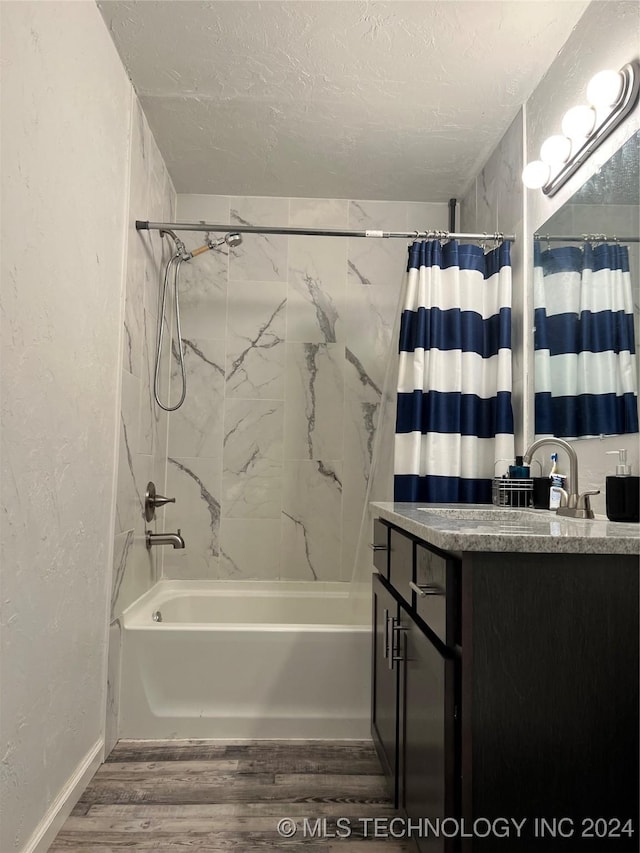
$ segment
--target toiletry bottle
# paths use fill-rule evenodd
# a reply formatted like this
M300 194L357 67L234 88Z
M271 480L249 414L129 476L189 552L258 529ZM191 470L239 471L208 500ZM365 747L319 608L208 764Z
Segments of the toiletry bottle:
M615 454L619 456L615 475L606 477L606 513L609 520L621 522L640 522L640 477L631 475L631 467L627 462L627 452L625 448L615 451L608 451L606 455Z
M524 465L522 456L516 456L515 464L509 466L509 477L519 479L529 478L530 471L529 467Z
M551 485L549 492L549 509L553 510L557 510L561 506L561 502L562 492L560 487Z
M508 501L508 505L521 508L529 505L530 489L528 483L522 483L512 483L509 493ZM524 465L522 456L516 456L515 460L515 464L509 466L508 471L509 478L513 480L524 480L529 478L529 467Z
M550 485L549 494L549 509L557 510L561 505L562 495L562 491L565 487L566 479L566 475L558 474L557 467L558 454L554 452L551 456L552 466L549 476Z

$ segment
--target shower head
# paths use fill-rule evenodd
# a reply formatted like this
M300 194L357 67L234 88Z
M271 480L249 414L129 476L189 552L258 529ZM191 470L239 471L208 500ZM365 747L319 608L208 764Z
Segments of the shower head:
M237 247L241 244L243 239L241 234L234 232L229 232L223 237L218 238L214 240L210 238L209 233L206 236L206 248L214 250L226 243L231 248Z

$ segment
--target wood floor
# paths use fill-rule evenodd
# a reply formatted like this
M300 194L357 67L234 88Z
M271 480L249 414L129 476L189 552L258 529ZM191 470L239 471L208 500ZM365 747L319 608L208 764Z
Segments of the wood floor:
M162 853L201 851L239 853L278 851L285 853L414 853L413 843L395 839L387 831L388 821L397 815L391 805L379 763L371 742L283 741L120 741L97 772L48 852L141 850ZM283 817L295 820L296 832L291 838L281 837L276 828Z

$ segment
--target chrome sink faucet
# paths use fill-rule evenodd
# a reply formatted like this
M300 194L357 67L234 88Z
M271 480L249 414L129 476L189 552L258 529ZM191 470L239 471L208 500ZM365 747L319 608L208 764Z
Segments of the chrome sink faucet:
M599 494L599 490L591 490L579 495L578 486L578 459L574 448L565 440L553 437L543 437L533 442L527 449L523 455L524 464L529 465L535 452L542 446L550 445L562 448L567 454L569 458L569 476L571 492L567 494L563 489L561 506L556 511L557 515L575 518L588 519L594 519L594 514L590 504L589 496Z

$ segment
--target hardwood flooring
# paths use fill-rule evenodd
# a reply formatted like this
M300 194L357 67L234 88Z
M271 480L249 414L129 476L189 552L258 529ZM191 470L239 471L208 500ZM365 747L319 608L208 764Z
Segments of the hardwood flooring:
M371 742L283 741L182 741L120 741L96 774L49 849L49 853L135 850L162 853L220 853L256 853L266 851L289 853L414 853L413 843L394 838L388 822L399 814L393 809L378 760ZM290 839L278 834L277 823L284 818L295 820L296 832Z

